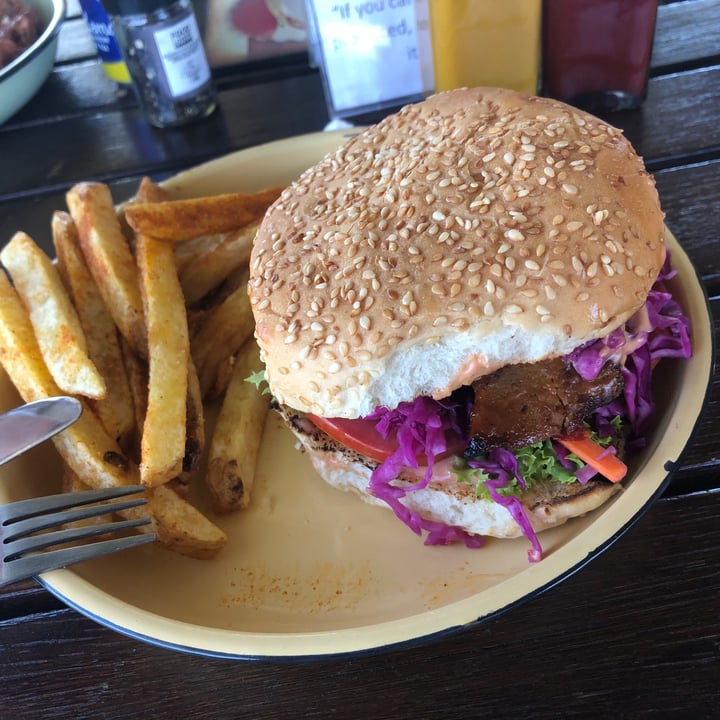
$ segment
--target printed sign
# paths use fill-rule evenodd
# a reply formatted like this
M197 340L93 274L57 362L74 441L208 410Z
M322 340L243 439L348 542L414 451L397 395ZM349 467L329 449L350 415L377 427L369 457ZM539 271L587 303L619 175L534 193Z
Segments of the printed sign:
M308 0L307 5L313 55L323 74L328 103L332 115L341 117L367 110L389 106L408 98L416 98L432 88L432 75L426 2L417 0Z

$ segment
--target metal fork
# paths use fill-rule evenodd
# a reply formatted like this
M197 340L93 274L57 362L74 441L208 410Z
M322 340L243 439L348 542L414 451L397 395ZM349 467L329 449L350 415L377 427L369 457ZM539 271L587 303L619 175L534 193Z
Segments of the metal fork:
M155 534L136 534L71 546L51 548L150 524L150 518L136 518L41 532L56 527L146 504L145 497L120 499L143 491L143 486L126 486L117 488L72 492L14 502L0 507L0 587L55 569L146 543L155 539Z

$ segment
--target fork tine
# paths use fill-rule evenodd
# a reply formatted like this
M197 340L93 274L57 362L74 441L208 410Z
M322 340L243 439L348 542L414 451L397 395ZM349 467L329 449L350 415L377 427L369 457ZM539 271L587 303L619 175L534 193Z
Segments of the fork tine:
M9 520L3 525L4 531L4 542L10 542L29 534L49 528L89 518L112 513L146 504L146 498L137 498L124 501L89 506L87 505L46 515L36 515L15 522Z
M9 542L6 539L6 562L14 560L24 554L57 545L95 537L111 532L117 532L127 529L151 524L150 518L138 518L129 520L118 521L66 529L35 535Z
M121 538L101 541L76 547L61 549L29 556L11 561L5 565L4 570L7 576L3 583L17 582L43 573L80 562L109 554L122 550L141 545L154 540L154 534L139 534Z
M114 488L107 488L76 492L64 493L14 502L0 507L0 522L4 523L19 521L29 517L51 511L64 509L143 492L145 489L141 484Z

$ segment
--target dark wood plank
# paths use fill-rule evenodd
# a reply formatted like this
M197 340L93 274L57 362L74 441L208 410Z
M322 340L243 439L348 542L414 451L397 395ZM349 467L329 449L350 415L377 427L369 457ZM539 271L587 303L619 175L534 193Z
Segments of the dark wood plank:
M105 179L146 172L160 172L189 166L228 152L275 139L322 129L328 118L320 84L314 74L225 91L222 95L220 107L207 119L183 128L158 130L149 126L138 108L59 120L49 128L42 124L9 129L0 134L0 156L13 173L0 173L0 196L11 197L34 192L38 185L38 177L43 179L44 191L62 187L81 179Z
M720 293L720 255L716 241L720 214L720 159L697 164L672 168L656 172L655 177L667 225L687 252L701 275L711 296Z
M30 100L26 106L0 129L0 133L26 125L53 122L53 118L48 118L48 108L52 108L56 120L60 117L76 118L92 112L129 109L138 106L132 89L119 86L106 75L100 62L95 59L69 65L57 66L44 85L41 91Z
M656 29L651 64L656 72L662 72L673 67L707 58L720 56L720 5L714 0L686 0L660 6L658 10Z
M339 717L443 719L449 717L542 719L564 717L670 717L715 718L720 704L720 616L715 599L720 591L720 539L716 519L720 511L720 492L657 502L646 515L610 549L563 583L493 619L415 648L396 649L375 655L280 664L240 662L186 656L125 638L69 610L3 623L0 642L3 664L0 673L0 717L13 717L12 709L21 708L26 719L146 717L238 718ZM38 685L42 685L42 702L37 701Z
M0 156L16 173L0 176L0 196L33 191L39 177L48 178L50 186L66 184L83 178L116 177L142 169L149 172L166 170L200 161L270 139L322 129L328 119L321 86L316 73L283 80L226 90L221 93L219 110L206 120L179 130L157 130L149 127L137 108L123 113L91 114L54 123L51 131L42 125L8 129L0 134ZM613 121L623 128L653 171L678 163L720 156L720 127L716 121L720 107L720 97L711 89L720 85L720 66L652 80L647 105L638 112L617 114ZM671 113L662 110L669 107L675 110Z
M278 137L321 129L327 120L321 85L316 73L279 81L226 90L221 93L220 109L206 120L179 130L156 130L149 128L138 110L129 110L123 117L116 113L95 114L58 121L51 134L41 125L16 130L11 126L0 134L0 156L19 172L0 177L0 196L15 192L32 192L40 176L62 184L103 174L116 177L140 167L161 170L203 159ZM652 81L646 106L638 112L616 114L612 121L623 128L653 172L679 162L712 158L720 156L720 126L717 122L720 98L712 89L720 84L720 66L656 79ZM72 163L63 156L67 154L72 155ZM673 108L671 114L662 109ZM62 136L62 148L57 144Z
M608 119L623 129L639 153L644 157L649 168L653 172L665 167L686 163L692 159L699 161L720 157L720 126L710 118L717 117L720 110L720 96L714 89L720 81L720 65L692 71L655 78L650 81L647 98L643 107L637 111L616 114Z
M33 97L22 110L0 127L0 134L29 125L47 124L65 118L75 121L84 116L100 112L109 114L136 108L137 102L132 88L118 85L107 77L99 60L92 59L65 65L57 65L38 94ZM278 81L287 81L291 78L306 75L316 75L315 71L309 68L305 57L282 58L274 63L267 63L224 71L217 74L216 83L221 93L224 89L243 87Z

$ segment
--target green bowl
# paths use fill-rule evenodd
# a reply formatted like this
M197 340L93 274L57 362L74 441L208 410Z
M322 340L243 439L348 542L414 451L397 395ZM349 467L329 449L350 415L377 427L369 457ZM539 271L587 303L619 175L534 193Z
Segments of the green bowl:
M39 38L23 53L0 71L0 125L22 108L35 94L45 81L52 70L56 55L59 29L66 14L66 0L26 0L27 4L35 8L46 25Z

